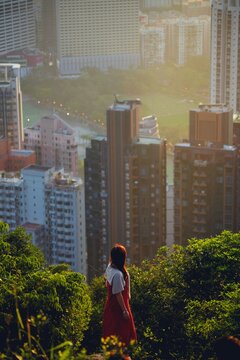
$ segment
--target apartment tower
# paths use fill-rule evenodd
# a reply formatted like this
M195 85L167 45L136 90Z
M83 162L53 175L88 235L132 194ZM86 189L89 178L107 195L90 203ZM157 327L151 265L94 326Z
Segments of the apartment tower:
M81 179L64 172L63 170L57 171L53 168L36 165L30 165L21 170L21 176L13 177L8 177L3 173L0 179L0 220L8 223L12 231L18 226L23 226L32 236L33 243L39 247L43 252L47 261L51 264L68 263L73 271L79 271L86 275L86 251L85 228L84 189L83 183Z
M79 74L82 68L93 67L103 70L110 68L124 69L133 66L138 66L140 62L139 13L139 0L99 0L95 1L83 0L58 0L56 3L57 49L57 56L60 63L60 75L75 75Z
M234 112L239 112L240 108L240 28L240 4L238 0L213 0L211 7L211 99L211 103L219 103L226 104L232 108Z
M238 148L232 145L233 132L232 115L232 110L225 106L219 105L202 105L198 109L190 111L190 138L188 143L175 144L174 163L174 199L175 205L174 209L175 243L180 244L186 244L187 240L193 237L198 238L203 238L216 235L224 230L237 231L239 227L237 218L238 206L239 177L238 170Z
M75 176L77 176L78 170L78 158L76 137L76 133L74 129L56 114L42 117L37 123L32 126L29 126L24 129L24 149L33 150L36 152L36 160L37 164L44 166L65 168L63 169L67 172L71 172Z
M21 149L23 140L23 126L22 103L22 95L20 85L20 65L16 64L0 64L0 139L3 138L8 139L10 148Z
M109 259L109 251L116 242L122 243L127 247L128 258L131 263L139 264L145 258L153 258L158 248L165 244L166 230L166 144L164 139L149 137L139 137L139 100L128 100L120 101L116 99L115 103L107 109L107 138L101 137L92 140L91 149L87 151L85 166L85 190L86 208L88 256L89 267L88 272L90 277L98 273L102 273Z
M0 54L3 54L12 51L20 50L28 47L36 47L36 27L34 9L33 4L33 0L0 0Z

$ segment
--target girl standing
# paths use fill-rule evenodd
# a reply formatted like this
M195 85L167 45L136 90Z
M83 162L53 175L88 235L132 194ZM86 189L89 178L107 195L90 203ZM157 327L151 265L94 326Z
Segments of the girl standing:
M130 279L129 274L126 269L126 251L125 247L117 243L112 249L110 262L105 273L107 290L108 292L107 298L104 310L103 323L103 338L113 335L117 336L117 338L128 346L131 340L136 340L136 332L134 322L129 303L130 295Z

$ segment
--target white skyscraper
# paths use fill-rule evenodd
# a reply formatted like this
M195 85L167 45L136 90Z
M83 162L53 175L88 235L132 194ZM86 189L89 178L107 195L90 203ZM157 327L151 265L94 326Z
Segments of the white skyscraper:
M221 103L229 105L235 112L240 110L240 4L239 0L212 0L211 11L211 94L211 103Z
M81 178L74 178L62 171L55 172L54 168L32 165L25 168L21 171L21 178L0 178L0 220L7 222L12 230L21 225L25 227L27 232L31 234L33 243L42 249L49 263L54 264L65 263L69 264L74 271L79 271L86 275L86 251L85 228L85 216L84 187Z
M18 50L23 49L27 47L36 47L36 30L35 17L33 5L33 0L0 0L0 55L14 50Z
M109 68L116 68L123 69L132 66L138 66L140 62L140 45L139 22L139 0L90 0L57 0L56 5L57 43L57 55L60 62L60 73L64 75L79 74L80 70L85 67L93 67L105 70Z

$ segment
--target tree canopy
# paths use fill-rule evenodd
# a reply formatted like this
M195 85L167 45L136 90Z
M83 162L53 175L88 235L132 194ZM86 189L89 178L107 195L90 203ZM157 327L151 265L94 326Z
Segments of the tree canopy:
M67 340L71 341L75 349L79 349L83 339L84 331L88 328L91 312L91 302L88 289L83 275L70 271L66 265L51 266L47 268L42 255L36 247L32 245L30 238L23 228L19 227L15 231L9 232L6 224L0 223L0 336L1 340L0 345L0 352L4 351L9 354L23 346L29 336L36 340L40 338L41 346L45 349L49 349Z
M214 359L214 343L218 337L231 335L240 336L240 235L225 231L218 236L201 240L191 239L186 247L176 246L170 249L166 247L161 247L153 260L145 261L139 267L132 265L129 269L131 280L132 296L131 303L138 335L138 344L133 355L134 360ZM15 353L26 344L30 336L37 350L41 347L47 350L69 340L73 343L76 359L80 359L79 352L82 347L86 347L89 353L100 350L102 315L106 294L103 276L96 278L88 286L82 274L71 272L66 265L46 266L42 255L32 244L23 227L11 232L6 224L0 223L0 352L11 358L11 354Z

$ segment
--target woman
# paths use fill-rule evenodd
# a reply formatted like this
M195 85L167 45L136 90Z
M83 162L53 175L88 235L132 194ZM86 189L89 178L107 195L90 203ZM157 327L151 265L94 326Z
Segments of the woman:
M117 243L112 249L110 263L107 268L105 274L108 294L104 310L103 323L103 337L105 338L109 336L114 335L118 337L118 339L128 345L131 340L136 340L136 332L134 323L129 303L130 295L130 279L129 274L126 270L126 251L125 247Z

